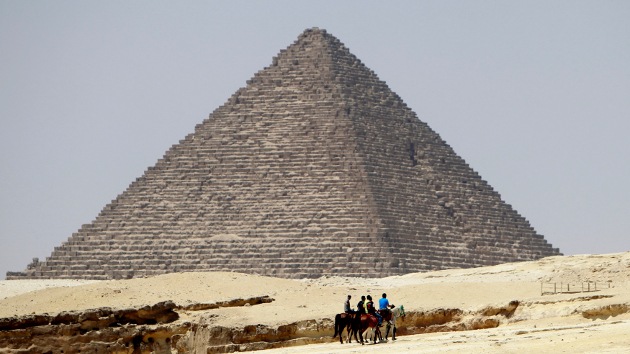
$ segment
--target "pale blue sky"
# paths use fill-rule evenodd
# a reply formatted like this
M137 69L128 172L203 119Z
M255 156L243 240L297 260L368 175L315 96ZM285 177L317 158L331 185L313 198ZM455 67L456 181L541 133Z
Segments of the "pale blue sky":
M91 222L102 208L222 103L305 29L320 26L337 37L436 131L540 233L566 254L630 251L630 138L630 2L622 1L152 1L0 1L0 280L7 270L23 270L33 257L45 258L83 224Z

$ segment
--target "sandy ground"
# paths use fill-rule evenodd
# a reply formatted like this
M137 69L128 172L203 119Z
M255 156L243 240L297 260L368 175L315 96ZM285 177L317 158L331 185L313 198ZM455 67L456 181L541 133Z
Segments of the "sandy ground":
M630 353L630 253L619 254L552 257L533 262L514 263L482 268L421 273L378 279L328 277L312 280L288 280L226 272L170 274L147 278L113 281L34 280L0 281L0 318L37 313L55 314L63 311L80 310L102 307L122 308L139 307L169 300L181 305L227 301L239 298L269 296L276 300L268 304L215 309L210 317L194 312L183 313L182 320L196 320L211 324L236 327L254 324L276 325L311 319L330 318L342 311L346 294L353 294L353 305L363 293L378 298L382 292L387 292L392 303L405 306L408 311L426 311L453 308L472 313L486 307L506 305L514 299L521 303L512 317L493 329L400 336L396 342L368 345L329 343L263 351L271 353L358 353L383 351L405 353L479 353L537 353L556 352L579 353ZM569 286L570 290L580 289L588 280L592 291L596 285L598 291L549 294L542 295L540 291ZM584 312L595 314L585 318Z
M336 343L305 345L305 346L259 351L255 353L274 354L307 353L311 354L324 353L381 353L385 352L396 353L579 353L630 353L630 320L627 316L624 320L604 321L597 321L592 323L574 324L564 324L558 323L546 326L535 326L530 323L518 325L509 325L491 329L457 332L435 333L405 336L399 337L396 341L372 345L342 344Z

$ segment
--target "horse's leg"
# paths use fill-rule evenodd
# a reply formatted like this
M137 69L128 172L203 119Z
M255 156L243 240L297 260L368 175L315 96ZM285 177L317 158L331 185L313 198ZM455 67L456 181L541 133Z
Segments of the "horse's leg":
M346 339L346 343L350 343L352 340L352 322L348 322L346 325L346 333L348 336Z
M363 333L365 330L364 325L361 320L361 318L360 316L355 324L355 328L353 329L355 333L355 340L357 339L356 337L357 331L359 335L359 340L357 340L357 342L360 342L363 346L364 342L363 337Z
M389 340L388 339L389 334L391 327L391 325L388 323L386 327L386 330L385 341Z
M396 340L396 327L394 324L393 331L393 338L391 339Z
M369 340L366 334L369 329L369 327L365 328L366 329L361 328L361 332L360 336L362 345Z
M342 322L339 323L338 335L339 333L340 344L343 344L343 331L345 324Z
M338 327L338 333L340 341L340 344L343 344L343 331L344 325L341 323L339 323ZM336 331L337 333L337 328Z
M345 323L339 323L339 329L338 331L340 340L340 344L343 344L343 332L345 325ZM337 332L337 329L336 330Z
M359 342L363 344L362 332L363 330L363 324L361 320L361 315L357 315L359 316L357 320L357 322L355 322L355 327L353 330L355 334L355 341L356 339L358 344ZM356 338L357 334L359 335L359 339Z
M334 326L334 332L333 339L339 334L341 338L341 333L339 333L340 321L340 316L338 313L335 317Z
M352 337L353 334L355 338L355 340L358 344L357 334L356 336L356 330L357 326L356 317L352 319L351 320L348 325L348 343L351 343Z

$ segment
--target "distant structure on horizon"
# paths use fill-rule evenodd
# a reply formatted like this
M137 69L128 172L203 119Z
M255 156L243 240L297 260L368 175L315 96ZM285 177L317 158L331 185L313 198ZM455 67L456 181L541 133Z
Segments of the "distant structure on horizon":
M441 269L474 267L537 259L560 254L509 205L385 84L338 40L323 29L308 29L258 73L179 143L171 147L159 161L102 210L92 223L84 225L43 262L35 260L22 272L7 272L7 279L48 278L120 279L174 272L203 271L232 271L287 278L312 278L326 275L378 277Z

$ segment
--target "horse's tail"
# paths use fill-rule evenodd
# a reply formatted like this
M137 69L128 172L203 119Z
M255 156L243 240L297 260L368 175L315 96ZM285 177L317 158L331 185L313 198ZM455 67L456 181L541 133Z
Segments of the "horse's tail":
M333 338L337 338L336 337L338 334L341 338L341 333L342 329L340 328L341 326L341 314L337 314L335 317L334 328L334 333Z

